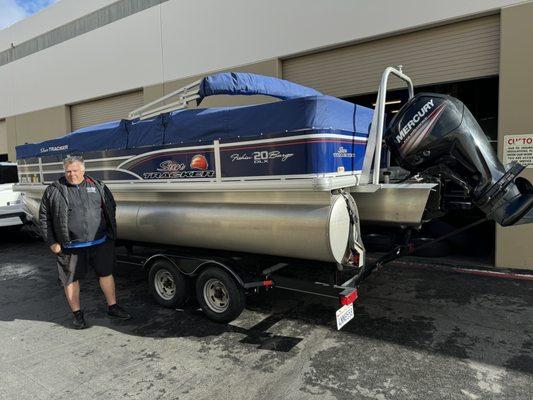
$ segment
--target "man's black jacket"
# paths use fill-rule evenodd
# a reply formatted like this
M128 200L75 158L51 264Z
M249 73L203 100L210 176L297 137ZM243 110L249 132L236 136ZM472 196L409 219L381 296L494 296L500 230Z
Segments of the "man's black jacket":
M71 242L68 226L68 214L69 208L67 190L67 180L63 177L47 187L42 198L39 212L39 216L43 238L46 244L50 246L55 243L60 243L62 246ZM115 240L117 236L116 219L116 204L112 194L104 183L87 176L85 178L93 182L99 192L102 199L102 208L108 229L108 237Z

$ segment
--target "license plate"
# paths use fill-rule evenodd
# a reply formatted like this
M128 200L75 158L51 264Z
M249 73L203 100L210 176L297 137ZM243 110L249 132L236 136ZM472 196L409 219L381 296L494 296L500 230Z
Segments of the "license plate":
M354 314L353 303L352 304L346 305L337 310L336 313L337 329L339 330L347 323L354 318Z

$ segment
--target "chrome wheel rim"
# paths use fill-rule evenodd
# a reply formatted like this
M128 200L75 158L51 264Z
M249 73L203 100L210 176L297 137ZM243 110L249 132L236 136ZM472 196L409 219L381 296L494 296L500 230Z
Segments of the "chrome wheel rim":
M165 300L172 300L176 293L176 285L173 277L171 273L164 269L160 269L156 274L154 279L155 287L156 291L159 296Z
M206 303L210 309L217 313L221 313L227 310L229 306L229 293L227 288L223 282L215 278L211 278L205 283L203 287L203 293L204 299Z

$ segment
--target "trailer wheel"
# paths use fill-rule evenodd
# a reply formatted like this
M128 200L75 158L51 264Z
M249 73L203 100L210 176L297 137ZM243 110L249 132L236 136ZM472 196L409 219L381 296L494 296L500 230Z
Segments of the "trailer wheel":
M198 277L196 283L196 294L198 302L206 315L212 320L217 322L226 323L230 322L238 317L244 309L246 301L245 293L228 273L218 268L209 268L202 272Z
M151 294L157 303L166 307L177 307L185 303L189 296L189 286L186 278L171 262L164 260L159 260L154 263L150 269L149 274L149 286Z

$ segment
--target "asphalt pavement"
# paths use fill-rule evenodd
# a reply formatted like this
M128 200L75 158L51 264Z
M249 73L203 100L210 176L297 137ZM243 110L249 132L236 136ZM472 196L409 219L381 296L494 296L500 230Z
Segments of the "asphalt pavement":
M90 328L81 332L70 328L71 315L57 280L54 258L41 242L19 234L4 234L0 242L0 399L257 399L533 399L533 281L496 278L457 273L450 269L401 263L394 264L374 274L362 285L353 320L340 331L336 331L334 317L337 304L322 299L274 290L265 295L250 297L245 312L232 324L218 324L208 321L194 305L184 309L165 309L155 304L148 291L145 272L129 267L119 267L116 276L119 302L135 316L131 321L117 322L106 319L104 300L94 277L82 282L82 301Z

